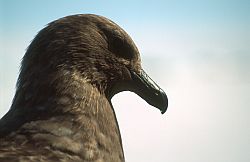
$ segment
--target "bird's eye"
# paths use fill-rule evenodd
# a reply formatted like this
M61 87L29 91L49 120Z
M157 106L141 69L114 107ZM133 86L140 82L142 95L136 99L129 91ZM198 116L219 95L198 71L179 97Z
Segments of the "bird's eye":
M128 60L132 59L133 55L133 48L130 46L128 42L123 39L125 38L122 38L114 36L114 37L111 44L110 45L110 50L121 57L122 57L126 59L130 59Z
M124 35L121 34L120 31L113 30L107 29L105 29L104 32L105 36L106 35L108 43L108 47L110 51L119 57L121 57L125 59L130 60L133 58L135 52L133 46L127 40Z

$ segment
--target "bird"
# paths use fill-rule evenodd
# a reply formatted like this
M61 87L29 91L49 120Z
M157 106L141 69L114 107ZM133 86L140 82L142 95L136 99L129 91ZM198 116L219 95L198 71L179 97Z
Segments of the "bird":
M28 47L22 60L20 71L16 86L16 91L10 109L0 120L0 161L22 162L26 161L33 162L53 162L57 161L68 162L124 162L125 160L121 136L114 108L111 102L111 98L116 94L123 91L130 91L136 93L149 104L159 109L162 114L166 112L168 105L168 99L166 93L146 74L141 65L141 60L139 51L132 39L121 27L109 19L105 17L93 14L78 14L76 15L70 15L53 21L48 24L37 34Z

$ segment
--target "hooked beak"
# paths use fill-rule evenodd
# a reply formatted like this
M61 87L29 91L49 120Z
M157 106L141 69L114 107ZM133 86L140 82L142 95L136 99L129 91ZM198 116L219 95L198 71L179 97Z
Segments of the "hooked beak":
M122 91L131 91L135 93L145 100L147 103L159 109L163 115L166 111L168 106L168 100L167 96L163 90L143 71L145 70L141 70L139 74L132 70L128 70L130 74L130 80L129 80L122 82L117 83L119 84L114 84L112 88L108 91L107 96L110 100L116 94Z
M135 92L135 93L141 97L149 104L159 109L163 115L166 111L168 106L168 100L167 96L163 90L143 71L145 70L141 70L140 74L137 73L133 71L131 71L131 75L133 84L131 91Z

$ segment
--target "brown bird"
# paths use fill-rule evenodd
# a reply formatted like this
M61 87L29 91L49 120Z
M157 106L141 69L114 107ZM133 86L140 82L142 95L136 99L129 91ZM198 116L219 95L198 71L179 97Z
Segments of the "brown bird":
M163 114L166 111L168 103L167 97L163 90L156 85L146 74L141 67L141 63L139 53L137 47L127 33L116 24L110 20L101 16L86 14L63 17L49 24L38 33L28 48L26 53L23 58L20 73L17 84L17 88L10 111L0 120L0 162L10 161L13 162L20 161L39 162L37 161L50 162L60 161L67 162L125 162L119 129L114 110L111 103L111 98L117 93L123 91L131 91L137 94L150 104L160 109Z

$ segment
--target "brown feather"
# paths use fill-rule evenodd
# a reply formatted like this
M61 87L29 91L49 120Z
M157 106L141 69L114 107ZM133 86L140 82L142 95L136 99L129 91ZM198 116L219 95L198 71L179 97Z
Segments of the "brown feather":
M15 96L11 107L9 111L0 121L0 161L23 162L21 161L37 162L72 161L76 162L80 161L85 162L125 162L124 158L120 133L114 110L111 103L111 97L116 93L123 90L133 90L138 86L129 87L133 80L132 73L137 77L141 74L141 66L139 53L133 41L126 32L113 22L103 17L95 15L74 15L59 19L51 23L39 32L30 45L23 58ZM149 101L151 96L157 102L162 100L165 102L158 102L163 106L163 111L166 111L166 95L156 86L152 94L148 93L154 84L146 82L137 78L136 85L141 82L145 82L146 87L136 91ZM163 94L163 98L159 95L158 91ZM146 93L144 97L144 89Z

